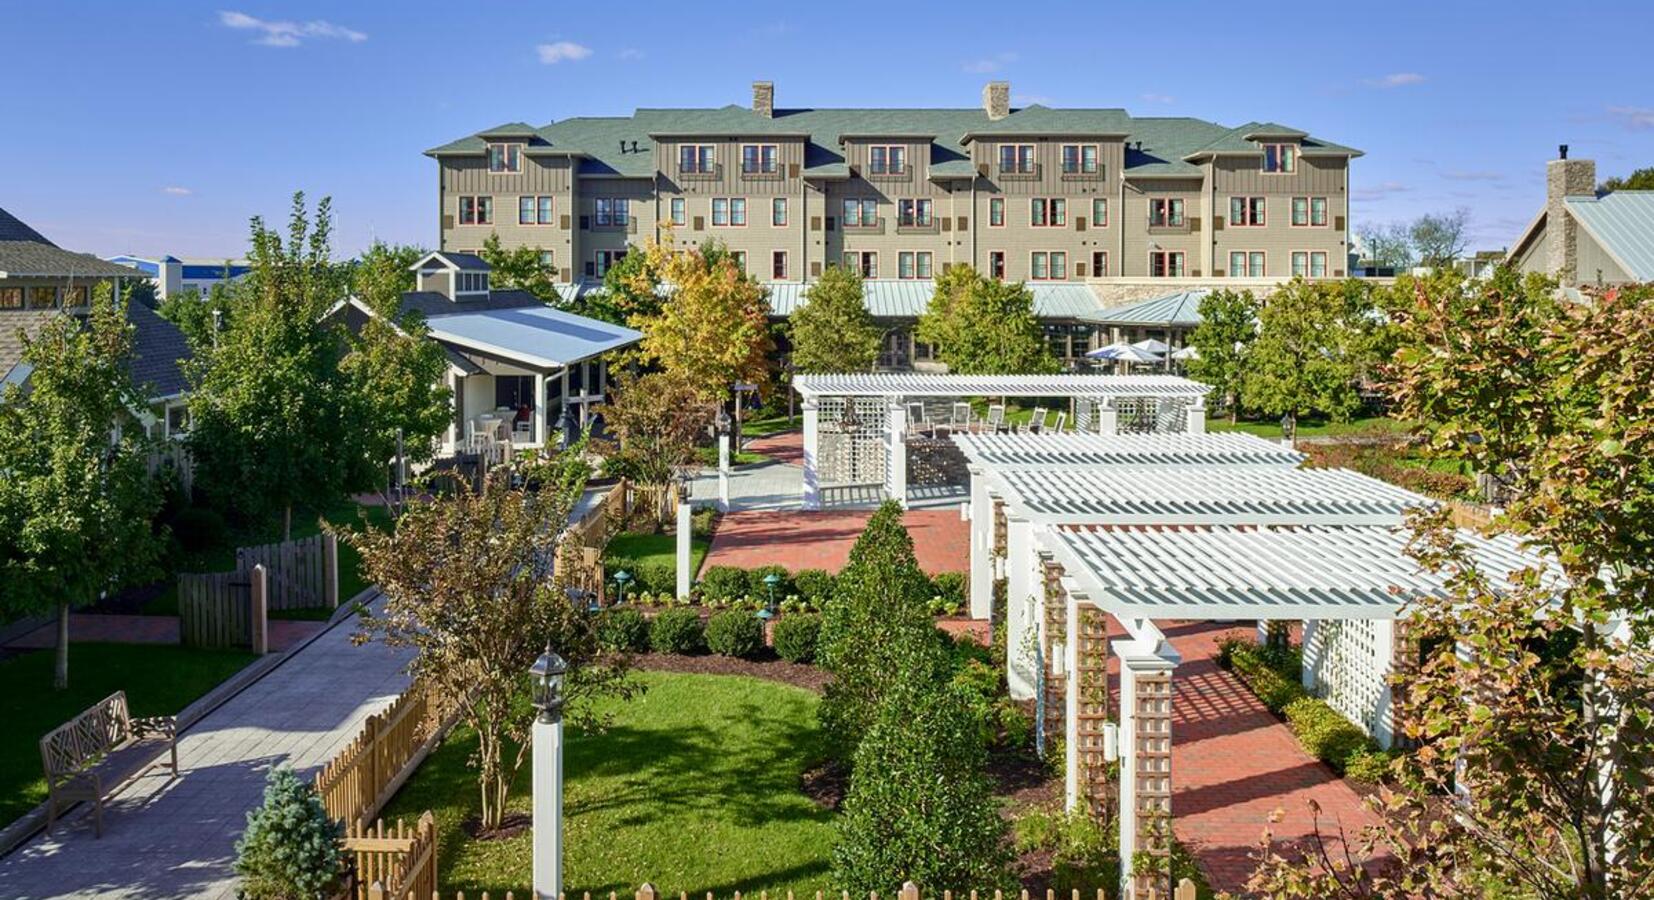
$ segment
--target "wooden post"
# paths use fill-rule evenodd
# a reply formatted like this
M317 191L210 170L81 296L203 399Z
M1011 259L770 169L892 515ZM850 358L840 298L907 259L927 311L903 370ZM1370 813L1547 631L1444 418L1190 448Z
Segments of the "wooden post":
M1175 892L1174 900L1197 900L1197 890L1195 885L1188 877L1180 880Z
M913 881L906 881L902 886L900 895L902 900L919 900L920 895L918 886Z
M368 900L387 900L386 889L383 883L379 881L375 881L369 886L367 894Z
M339 593L338 537L329 531L322 536L322 575L325 605L330 609L337 609L341 599Z
M267 574L263 563L253 566L250 575L250 628L252 651L255 655L265 655L268 651L268 617Z
M635 895L635 900L657 900L657 892L655 888L652 884L645 882L638 890Z

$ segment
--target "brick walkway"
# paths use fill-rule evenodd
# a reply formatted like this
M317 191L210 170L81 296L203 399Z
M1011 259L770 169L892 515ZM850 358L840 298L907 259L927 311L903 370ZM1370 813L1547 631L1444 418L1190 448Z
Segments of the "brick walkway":
M1372 818L1355 792L1323 764L1309 756L1284 724L1274 717L1237 678L1216 666L1216 640L1238 629L1233 623L1158 623L1184 660L1174 673L1173 760L1173 828L1178 839L1193 852L1215 889L1240 892L1255 865L1250 858L1274 810L1284 812L1273 828L1276 840L1294 844L1313 833L1308 802L1314 799L1322 808L1322 829L1330 835L1340 826L1353 837Z
M803 460L802 435L801 431L788 431L759 438L749 439L744 446L748 452L760 454L781 462L802 466Z
M873 510L849 510L813 512L739 511L722 516L703 565L727 565L748 568L779 563L794 571L815 567L836 573L843 565ZM956 510L909 510L903 518L915 545L918 562L927 573L968 571L968 525Z
M116 614L86 614L72 613L70 617L70 639L76 643L91 642L145 644L176 644L180 642L180 626L178 617ZM270 651L278 652L297 645L325 628L327 623L321 621L270 619L269 624ZM6 644L7 649L36 649L56 646L56 623L52 622L21 636Z
M245 825L246 812L260 801L266 771L274 765L291 765L307 778L348 741L368 715L381 709L405 688L407 652L375 643L359 647L351 644L352 622L331 629L189 729L178 740L182 776L175 780L161 774L146 776L106 807L104 837L95 840L89 817L58 826L51 838L40 836L0 859L0 897L224 898L235 897L234 844Z

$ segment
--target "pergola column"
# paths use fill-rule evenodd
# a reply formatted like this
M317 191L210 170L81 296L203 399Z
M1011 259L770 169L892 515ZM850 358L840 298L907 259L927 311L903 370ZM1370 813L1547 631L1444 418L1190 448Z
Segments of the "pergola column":
M1043 590L1038 555L1034 545L1033 524L1027 520L1012 515L1007 517L1007 682L1009 695L1016 700L1030 700L1036 697L1040 670L1038 610L1039 599Z
M802 419L803 489L802 504L804 509L815 510L820 509L819 446L819 404L815 395L807 395L803 402Z
M1180 660L1152 622L1127 623L1135 638L1113 642L1113 649L1120 658L1121 715L1119 845L1124 897L1139 900L1170 898L1169 850L1172 775L1171 762L1172 671ZM1142 853L1155 860L1155 864L1134 867L1134 862Z
M546 385L546 375L542 372L536 372L533 377L534 402L532 414L533 444L537 447L544 447L546 443L546 406L547 402Z
M969 593L970 613L973 619L992 620L993 564L995 536L993 505L987 489L985 473L978 467L970 467L969 540L970 561Z
M1065 810L1076 811L1083 798L1086 811L1092 818L1105 821L1112 816L1118 795L1115 783L1109 776L1108 766L1118 747L1110 747L1109 715L1107 614L1065 584L1067 682L1065 696Z
M1067 696L1067 674L1071 671L1069 653L1067 592L1063 582L1064 571L1062 565L1045 556L1041 562L1043 588L1040 637L1043 689L1040 696L1038 746L1039 753L1043 757L1049 744L1066 733L1066 724L1070 719Z
M1119 433L1118 409L1114 405L1112 397L1102 397L1098 407L1098 434L1105 435L1115 435Z
M888 400L886 411L886 459L885 484L887 495L903 507L907 507L907 443L906 409L901 397L893 397Z
M1187 417L1185 431L1189 434L1205 434L1207 409L1205 404L1204 397L1198 397L1184 410Z

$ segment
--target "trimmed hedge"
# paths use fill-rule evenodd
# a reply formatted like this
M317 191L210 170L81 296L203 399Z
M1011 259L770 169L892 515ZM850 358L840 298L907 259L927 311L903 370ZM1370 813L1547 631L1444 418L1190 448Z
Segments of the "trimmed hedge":
M772 573L778 577L773 596L778 603L796 592L794 577L783 565L764 565L747 571L747 594L763 602L768 602L770 596L768 587L764 579Z
M1309 694L1300 684L1301 656L1296 649L1263 647L1243 639L1230 639L1219 644L1218 665L1234 672L1270 711L1282 716L1307 752L1330 765L1337 773L1358 781L1380 782L1388 778L1390 761L1398 755L1381 750L1365 732L1324 701Z
M1328 763L1336 771L1343 775L1348 758L1359 752L1364 752L1370 747L1370 740L1364 732L1325 702L1317 698L1304 697L1294 701L1285 708L1285 715L1289 725L1304 747L1311 755Z
M599 616L596 626L598 642L604 649L615 652L641 652L647 650L650 644L650 624L640 611L629 606L606 609Z
M794 591L802 600L813 608L820 609L830 600L835 590L836 580L834 575L820 569L806 569L798 571L793 577Z
M700 579L700 593L702 597L717 600L739 600L751 593L749 574L748 570L729 566L714 566L707 569Z
M692 609L677 608L664 610L656 616L650 627L649 642L652 650L660 653L693 654L705 651L705 632L698 612Z
M719 655L744 659L755 659L764 647L764 623L749 611L732 609L713 614L705 628L705 641L709 650Z
M772 634L774 649L781 658L790 662L807 664L815 661L821 624L819 615L807 614L788 614L776 621Z
M610 586L614 585L613 576L623 569L633 578L627 589L628 599L643 594L676 593L676 562L645 561L617 558L610 558L603 561L604 572Z
M938 615L957 615L963 612L967 603L966 590L967 584L965 574L956 572L943 572L932 577L932 613Z

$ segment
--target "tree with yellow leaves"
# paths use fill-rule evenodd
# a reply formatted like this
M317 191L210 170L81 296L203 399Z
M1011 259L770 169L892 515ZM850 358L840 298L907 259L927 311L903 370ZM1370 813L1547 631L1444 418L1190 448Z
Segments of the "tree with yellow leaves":
M686 380L704 399L717 400L728 398L735 383L753 383L767 394L773 341L768 322L769 308L767 291L755 280L743 272L732 254L715 242L682 251L653 242L646 249L646 270L656 274L669 296L656 314L632 316L629 323L643 332L641 356Z

